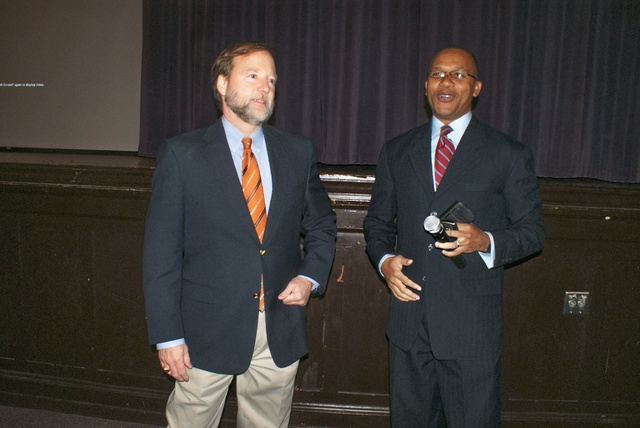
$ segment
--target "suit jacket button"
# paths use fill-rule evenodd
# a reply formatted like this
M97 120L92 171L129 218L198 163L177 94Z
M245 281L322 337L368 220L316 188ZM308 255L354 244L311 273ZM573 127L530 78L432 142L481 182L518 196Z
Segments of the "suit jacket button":
M434 248L433 244L429 244L428 249L428 251L432 251Z
M254 299L258 299L259 298L259 294L258 293L254 293L253 296Z
M261 249L260 251L260 255L264 255L266 253L266 249Z

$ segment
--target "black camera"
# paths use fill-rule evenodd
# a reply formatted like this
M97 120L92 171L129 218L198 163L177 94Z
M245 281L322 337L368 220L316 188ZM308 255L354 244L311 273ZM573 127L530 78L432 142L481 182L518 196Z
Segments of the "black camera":
M443 242L454 242L458 239L445 234L447 230L457 230L456 222L471 223L474 221L474 216L472 211L467 206L456 200L439 218L435 212L430 214L424 221L424 229L438 241ZM466 261L462 255L450 258L459 269L466 267Z

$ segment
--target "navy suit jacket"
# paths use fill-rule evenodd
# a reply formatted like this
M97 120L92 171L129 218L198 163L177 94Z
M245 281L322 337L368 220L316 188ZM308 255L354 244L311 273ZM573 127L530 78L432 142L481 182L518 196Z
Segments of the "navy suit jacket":
M368 254L376 267L384 254L399 254L414 260L413 264L403 269L406 275L423 288L418 302L401 302L391 295L386 335L392 343L404 350L411 349L424 314L434 356L440 359L454 359L494 357L500 353L502 337L502 289L504 265L523 258L542 249L543 227L541 204L531 151L519 142L480 122L474 116L463 136L438 189L434 191L432 172L430 123L422 125L386 143L381 152L370 207L364 223ZM424 219L432 212L443 213L454 201L461 201L474 211L476 227L493 234L495 242L495 267L489 270L478 253L464 255L467 261L467 268L459 269L434 246L435 241L423 228Z
M291 364L307 353L305 307L285 305L276 298L292 278L302 274L321 283L317 294L324 292L335 250L335 214L317 171L315 154L311 141L268 126L263 127L273 181L273 190L263 243L260 243L249 215L221 120L211 126L166 140L159 149L145 233L143 270L146 311L150 344L154 344L185 337L193 366L216 373L235 374L244 372L251 361L256 334L260 277L264 275L267 336L274 362L281 368Z

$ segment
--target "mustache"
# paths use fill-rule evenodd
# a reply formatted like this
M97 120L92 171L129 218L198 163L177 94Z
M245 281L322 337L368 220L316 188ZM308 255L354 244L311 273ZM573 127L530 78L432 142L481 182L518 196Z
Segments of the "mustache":
M245 122L255 126L260 126L268 121L272 116L275 106L275 100L265 96L250 97L244 102L239 98L237 92L231 92L226 95L224 100L227 105L239 118ZM260 101L264 102L265 109L264 114L259 114L251 103L255 101Z

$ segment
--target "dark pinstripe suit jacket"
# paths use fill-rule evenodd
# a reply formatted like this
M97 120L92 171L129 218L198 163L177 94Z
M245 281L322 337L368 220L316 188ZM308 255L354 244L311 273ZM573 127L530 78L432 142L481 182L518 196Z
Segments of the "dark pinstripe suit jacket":
M401 254L415 261L412 265L404 268L405 274L422 286L421 299L416 302L403 303L391 296L387 326L387 337L399 348L407 350L412 346L425 310L428 331L434 356L440 359L476 358L487 354L495 356L500 352L502 336L502 298L503 266L541 250L543 242L543 225L540 199L531 150L473 117L437 191L433 190L430 144L430 124L422 125L386 143L381 152L370 207L364 223L368 254L376 267L384 254ZM423 220L432 211L441 213L458 199L474 211L479 229L492 233L495 239L496 267L489 270L477 253L465 255L467 267L460 270L435 247L433 238L423 230Z

